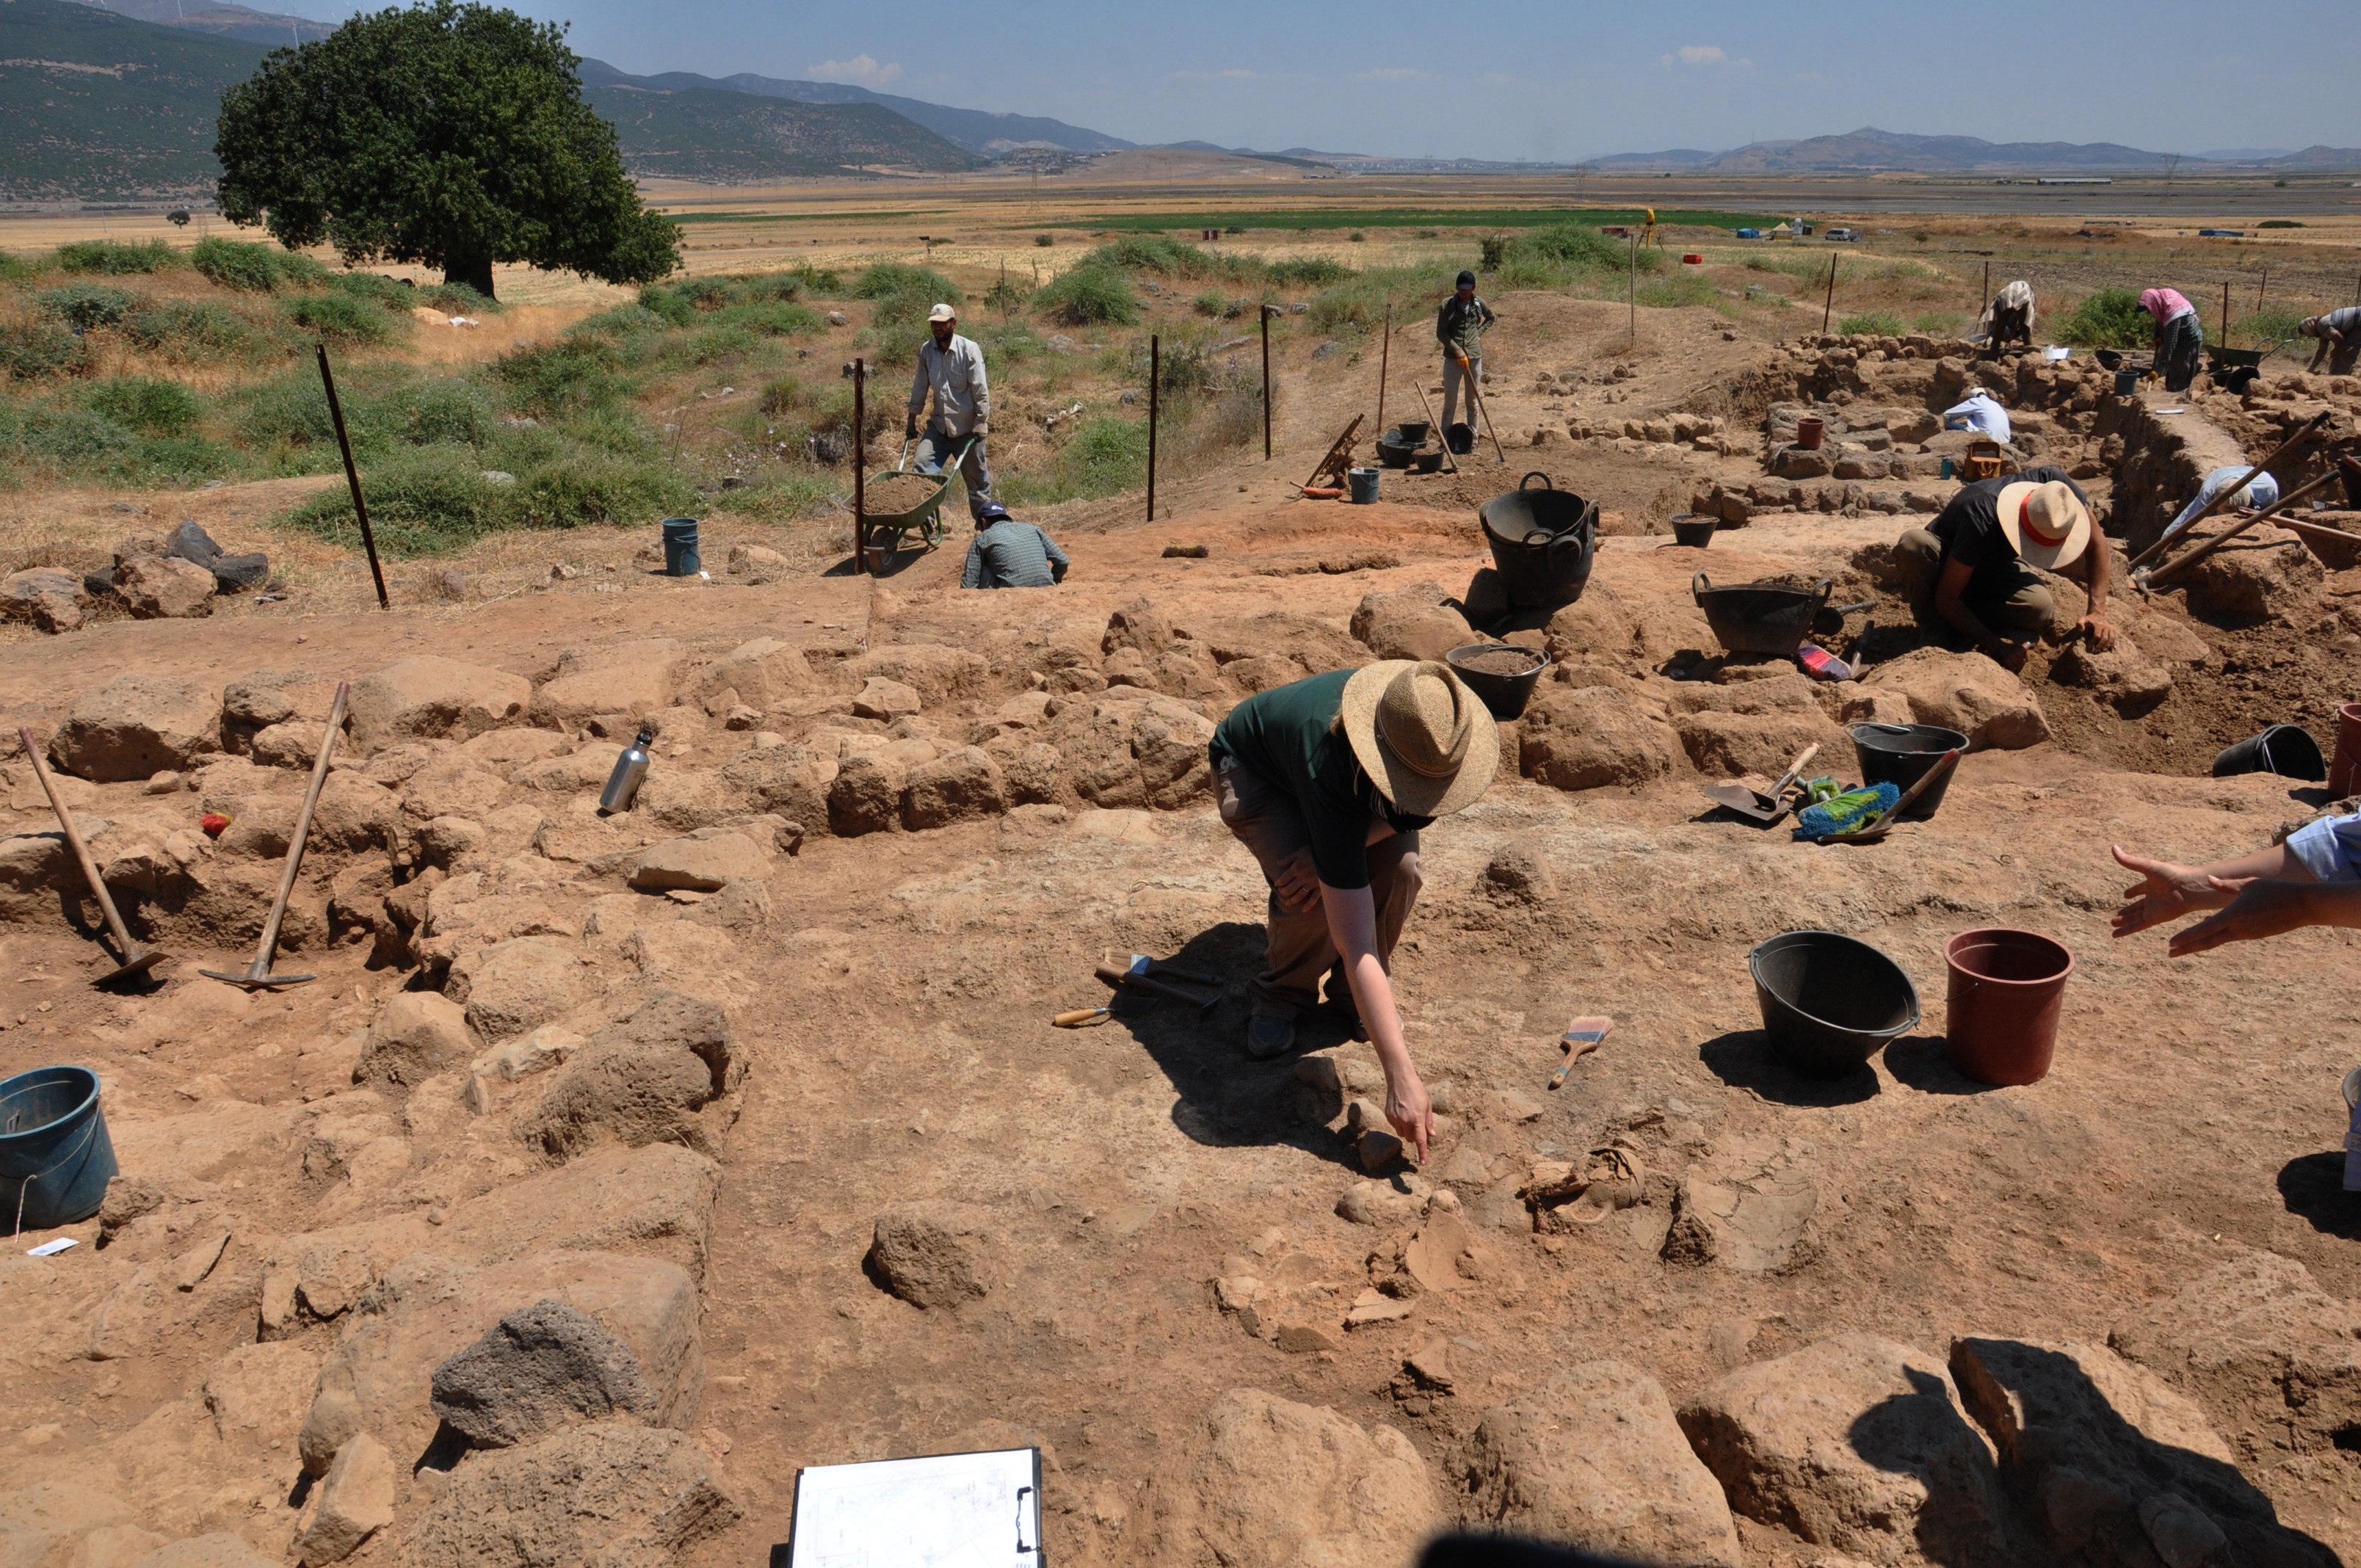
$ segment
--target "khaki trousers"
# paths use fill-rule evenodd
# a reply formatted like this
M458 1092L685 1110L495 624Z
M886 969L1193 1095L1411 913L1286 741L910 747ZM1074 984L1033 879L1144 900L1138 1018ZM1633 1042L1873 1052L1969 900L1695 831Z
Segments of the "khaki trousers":
M2054 598L2037 575L2020 562L2015 565L2015 581L2005 594L1971 592L1964 598L1968 608L1992 630L2039 634L2048 630L2055 612ZM1955 630L1936 608L1935 600L1943 564L1941 541L1927 530L1911 529L1899 539L1894 551L1905 594L1922 628L1946 634Z
M1301 915L1283 911L1275 889L1275 872L1281 862L1311 844L1307 826L1295 800L1241 764L1230 763L1217 773L1217 795L1222 821L1256 858L1272 891L1267 905L1268 943L1265 968L1248 986L1252 1014L1293 1019L1318 1004L1323 974L1328 974L1328 999L1349 1009L1353 1003L1323 909L1317 905ZM1378 956L1389 975L1393 950L1422 884L1418 833L1395 833L1367 850L1377 921Z

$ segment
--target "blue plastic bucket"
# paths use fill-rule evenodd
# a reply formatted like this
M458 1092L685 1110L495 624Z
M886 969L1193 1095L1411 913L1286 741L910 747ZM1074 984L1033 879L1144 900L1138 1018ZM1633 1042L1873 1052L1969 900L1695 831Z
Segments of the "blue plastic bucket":
M695 519L675 518L663 521L662 531L667 575L677 576L696 576L701 568L698 546L698 523Z
M1350 504L1375 504L1379 499L1380 470L1376 467L1356 467L1347 469Z
M52 1066L0 1080L0 1221L11 1224L11 1234L74 1223L96 1214L118 1167L100 1107L100 1082L94 1071L79 1066Z

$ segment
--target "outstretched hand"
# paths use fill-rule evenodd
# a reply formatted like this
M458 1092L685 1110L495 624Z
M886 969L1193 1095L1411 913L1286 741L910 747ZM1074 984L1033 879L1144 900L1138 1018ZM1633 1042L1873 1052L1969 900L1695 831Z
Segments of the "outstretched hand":
M2118 635L2113 625L2103 615L2093 613L2082 617L2076 622L2074 630L2078 632L2087 633L2090 644L2095 652L2109 652L2115 646Z
M2209 877L2207 883L2219 901L2227 905L2210 917L2174 934L2168 948L2170 957L2191 956L2231 942L2268 938L2312 923L2310 905L2312 884L2287 880Z
M1389 1074L1385 1111L1389 1125L1414 1153L1417 1162L1423 1166L1434 1134L1433 1116L1430 1097L1413 1069L1395 1078Z
M2218 879L2210 878L2202 870L2131 855L2119 844L2111 848L2117 863L2139 874L2142 880L2124 891L2126 903L2113 917L2113 933L2116 938L2127 937L2198 911L2221 909L2232 900Z

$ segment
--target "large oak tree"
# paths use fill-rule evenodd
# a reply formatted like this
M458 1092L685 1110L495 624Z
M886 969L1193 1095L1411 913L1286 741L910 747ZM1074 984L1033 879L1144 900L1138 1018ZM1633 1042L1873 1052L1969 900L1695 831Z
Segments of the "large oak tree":
M583 101L576 55L565 46L564 27L484 5L436 1L357 17L324 39L271 52L254 77L224 93L217 132L221 209L236 224L260 224L290 248L330 242L348 262L381 259L440 266L445 278L492 295L494 262L520 261L617 282L652 282L677 269L681 244L677 225L643 207L620 158L615 130Z

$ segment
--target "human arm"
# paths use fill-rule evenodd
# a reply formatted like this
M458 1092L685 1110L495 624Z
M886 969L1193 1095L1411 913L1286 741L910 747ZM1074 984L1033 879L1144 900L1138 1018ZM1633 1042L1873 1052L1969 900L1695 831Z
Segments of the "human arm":
M2112 550L2093 517L2089 544L2085 553L2088 565L2088 607L2086 614L2077 620L2074 630L2088 633L2092 648L2103 652L2114 647L2118 635L2105 613L2112 572Z
M2218 876L2208 878L2210 889L2227 900L2227 905L2204 920L2173 934L2168 948L2169 957L2191 956L2231 942L2268 938L2311 925L2361 929L2361 882L2320 883L2309 880L2262 878L2243 881Z
M985 587L986 563L983 541L980 537L972 543L963 566L960 587L964 589L979 589Z
M1037 530L1040 534L1042 548L1049 565L1053 581L1062 584L1071 565L1070 557L1047 533Z
M1377 917L1374 894L1368 886L1345 890L1322 883L1318 890L1332 940L1340 955L1353 1000L1387 1078L1386 1113L1389 1123L1423 1164L1435 1131L1429 1095L1409 1055L1389 978L1377 952Z
M2142 880L2125 891L2125 903L2112 918L2114 937L2127 937L2194 912L2222 909L2233 902L2237 889L2255 880L2311 883L2316 879L2295 852L2283 843L2232 860L2195 868L2133 855L2117 844L2112 851L2118 864L2139 874Z
M918 415L924 407L929 386L929 377L926 345L922 346L918 355L906 417L906 431L914 437Z
M1936 609L1949 623L1969 637L1986 655L2013 671L2022 667L2027 656L2023 647L1990 630L1965 602L1964 594L1973 573L1973 565L1955 558L1945 561L1935 595Z
M990 411L990 394L985 362L980 346L971 344L967 354L974 409L973 434L987 435Z

